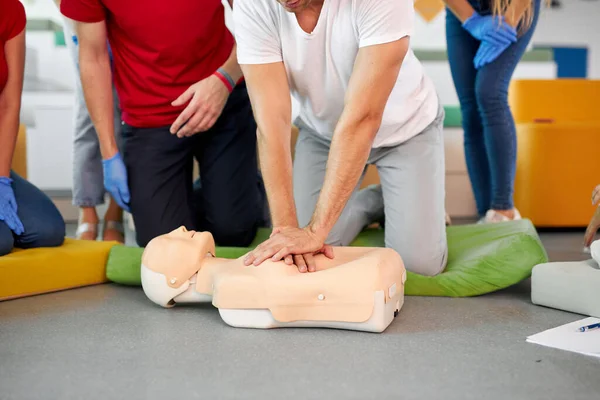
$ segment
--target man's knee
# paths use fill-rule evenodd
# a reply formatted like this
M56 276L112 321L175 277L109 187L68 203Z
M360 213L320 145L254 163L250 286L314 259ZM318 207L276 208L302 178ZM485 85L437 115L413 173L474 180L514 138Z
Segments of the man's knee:
M166 234L178 228L180 226L170 226L172 227L161 226L158 224L154 225L150 224L135 224L135 217L134 219L134 223L136 226L135 230L136 232L136 242L138 246L143 248L147 246L150 241L155 238L164 234ZM192 230L195 228L190 226L185 226L187 230Z
M427 240L427 238L434 235L430 233L429 235L423 235L415 234L412 241L398 241L386 236L386 247L392 248L398 252L402 259L407 270L420 275L431 276L435 276L442 272L446 268L448 250L445 235L442 234L437 240Z
M435 276L444 271L447 261L447 247L441 250L429 249L415 249L411 251L408 251L404 254L400 254L403 260L406 269L417 274L427 276Z
M218 218L211 225L209 229L217 245L221 246L240 247L246 247L250 245L256 236L258 228L259 215L258 215L253 218L237 218L234 216Z
M5 223L0 221L0 256L8 254L11 252L14 246L14 241L12 231L7 227Z

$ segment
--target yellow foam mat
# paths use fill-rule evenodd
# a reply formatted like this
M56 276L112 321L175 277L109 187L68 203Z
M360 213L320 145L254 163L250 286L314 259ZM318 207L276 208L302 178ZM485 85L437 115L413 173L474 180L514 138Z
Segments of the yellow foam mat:
M11 253L0 258L0 301L5 300L85 286L107 282L105 271L109 252L116 243L112 242L99 242L65 239L64 245L56 248L44 248L23 250L17 249Z

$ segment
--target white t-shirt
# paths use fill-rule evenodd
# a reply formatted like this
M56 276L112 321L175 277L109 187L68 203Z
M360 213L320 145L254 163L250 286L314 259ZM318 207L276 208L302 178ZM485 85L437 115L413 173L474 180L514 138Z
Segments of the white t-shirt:
M284 62L292 94L301 105L299 117L303 123L330 140L344 108L344 100L359 48L367 46L391 42L412 34L415 19L413 0L325 0L316 27L312 33L305 33L298 23L295 14L288 12L275 0L234 0L233 17L239 64L259 64ZM381 125L372 147L392 146L404 142L421 132L435 119L438 109L438 99L433 83L424 73L422 65L409 48L385 108Z

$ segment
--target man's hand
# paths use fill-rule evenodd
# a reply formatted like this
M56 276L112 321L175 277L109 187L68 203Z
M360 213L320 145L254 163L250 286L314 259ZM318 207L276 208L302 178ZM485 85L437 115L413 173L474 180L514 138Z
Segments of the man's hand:
M307 272L316 272L316 264L314 260L314 256L322 253L333 260L333 251L331 247L326 245L321 250L314 253L308 253L296 255L291 254L284 257L284 262L288 265L296 265L301 273ZM280 233L283 228L279 228L275 227L270 236L271 239L275 234Z
M584 238L584 246L589 247L593 241L595 237L596 233L600 227L600 207L597 207L595 213L587 227ZM600 200L600 184L593 190L592 197L592 205L597 205Z
M170 128L170 132L181 138L193 135L197 133L206 131L213 126L221 114L229 96L229 92L226 86L218 77L212 75L191 86L178 98L172 102L172 106L181 106L189 101L188 105L177 118Z
M334 256L332 247L324 244L324 238L319 237L308 228L284 227L286 228L276 228L269 239L264 242L251 252L244 259L244 264L248 266L252 264L257 266L269 258L273 261L278 261L285 259L286 264L291 264L291 256L301 272L314 271L315 268L313 256L317 254L322 253L329 258L333 258Z
M114 156L109 159L103 160L104 185L106 190L110 193L113 198L122 209L130 213L129 203L130 201L130 195L128 183L127 171L120 153L117 152Z

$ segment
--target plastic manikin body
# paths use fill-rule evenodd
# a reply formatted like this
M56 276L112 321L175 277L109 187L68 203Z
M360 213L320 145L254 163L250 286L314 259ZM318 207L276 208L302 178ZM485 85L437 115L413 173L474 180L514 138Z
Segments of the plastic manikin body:
M215 245L211 233L187 231L182 227L168 234L157 237L148 244L143 254L141 271L143 289L149 299L162 307L171 307L178 303L211 302L218 309L223 320L231 326L253 328L299 327L325 327L380 332L386 329L403 305L406 274L402 260L394 250L383 248L362 248L334 247L334 260L321 255L315 257L317 272L300 273L296 266L278 262L266 261L258 266L245 266L241 258L232 260L215 257Z

